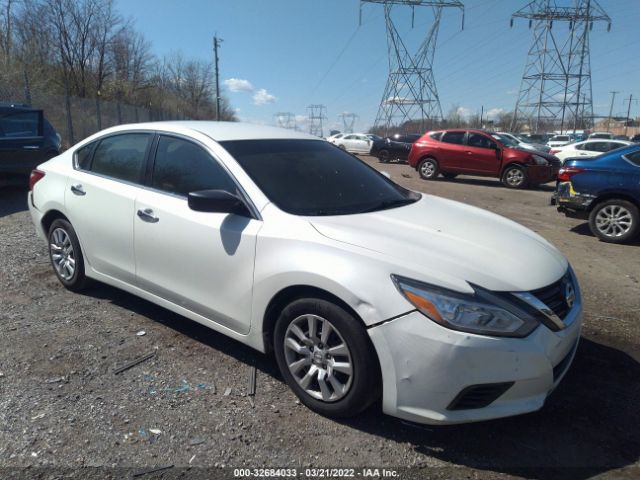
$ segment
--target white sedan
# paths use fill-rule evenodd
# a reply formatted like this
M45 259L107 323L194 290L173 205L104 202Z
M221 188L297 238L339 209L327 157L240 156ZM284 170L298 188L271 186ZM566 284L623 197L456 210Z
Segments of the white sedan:
M384 413L423 423L461 423L537 411L564 376L574 356L580 334L582 307L579 285L565 257L539 235L503 217L461 203L404 189L356 158L315 137L289 130L223 122L167 122L115 127L96 134L33 170L27 202L38 234L46 241L53 270L64 287L77 292L93 281L104 282L162 306L261 351L273 351L282 376L303 403L324 415L336 417L358 414L381 397Z
M373 145L373 141L367 134L345 134L342 138L338 139L333 143L339 147L351 153L362 154L369 154Z
M612 150L634 144L632 142L621 140L597 139L589 139L584 141L571 144L565 146L552 148L550 154L554 155L563 162L568 158L585 158L594 157Z

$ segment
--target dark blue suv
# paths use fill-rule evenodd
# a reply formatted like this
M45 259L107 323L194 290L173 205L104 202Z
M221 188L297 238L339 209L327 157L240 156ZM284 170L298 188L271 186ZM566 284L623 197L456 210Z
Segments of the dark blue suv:
M44 117L42 110L33 109L27 106L0 104L0 181L15 178L25 178L38 165L59 154L61 150L61 139L52 126Z
M558 181L553 201L558 205L558 211L570 217L589 219L590 230L603 241L615 243L622 243L630 241L640 233L640 145L633 145L611 151L590 159L567 159L558 174Z

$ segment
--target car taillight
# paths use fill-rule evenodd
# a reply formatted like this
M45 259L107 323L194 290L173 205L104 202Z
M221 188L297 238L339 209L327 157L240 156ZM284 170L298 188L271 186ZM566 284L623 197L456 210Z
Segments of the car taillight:
M36 169L31 172L29 180L29 190L32 191L36 183L41 180L45 176L45 172Z
M568 166L569 167L563 167L559 169L558 176L558 181L570 181L572 176L573 176L584 171L584 168Z

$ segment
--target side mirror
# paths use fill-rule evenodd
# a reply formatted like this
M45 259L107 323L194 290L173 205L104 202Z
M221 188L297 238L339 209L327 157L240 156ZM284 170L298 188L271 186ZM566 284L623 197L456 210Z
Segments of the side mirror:
M188 193L188 205L191 210L203 212L218 213L229 213L241 216L252 217L251 213L242 199L236 195L224 190L204 190Z

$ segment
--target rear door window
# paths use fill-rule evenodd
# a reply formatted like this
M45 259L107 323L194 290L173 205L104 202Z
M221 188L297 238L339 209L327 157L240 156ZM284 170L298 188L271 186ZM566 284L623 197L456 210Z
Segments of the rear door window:
M235 182L221 165L200 146L190 141L180 138L168 136L161 136L158 144L152 176L152 187L159 190L181 196L186 196L191 192L210 189L221 190L236 193L237 189Z
M152 135L148 133L131 133L111 136L104 139L99 143L93 156L91 167L91 172L109 177L134 183L141 183L143 169L145 162L147 149Z
M458 144L462 145L464 143L465 131L454 131L452 132L445 132L442 137L441 141L448 143L454 144Z

